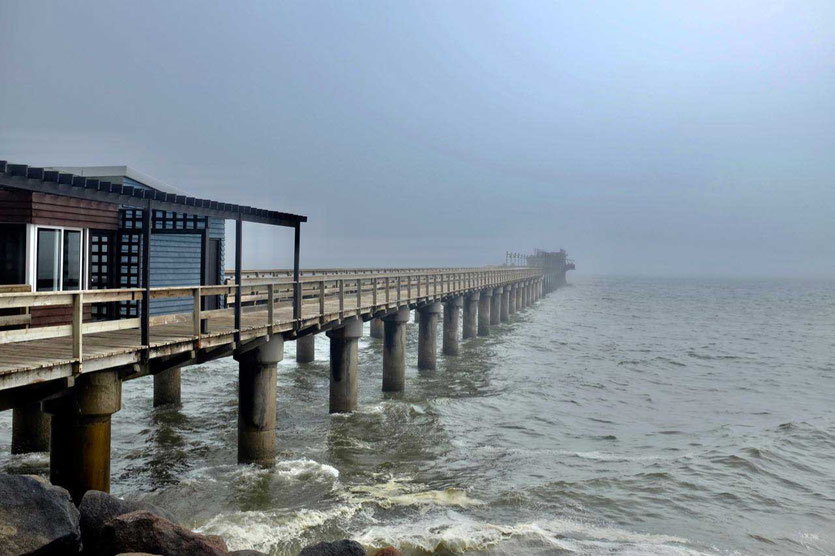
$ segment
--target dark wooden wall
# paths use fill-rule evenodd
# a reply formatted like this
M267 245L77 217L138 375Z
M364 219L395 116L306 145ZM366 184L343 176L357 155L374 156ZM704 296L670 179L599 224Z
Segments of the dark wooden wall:
M119 222L118 205L34 192L0 190L0 222L15 223L31 223L35 224L110 230L117 230Z

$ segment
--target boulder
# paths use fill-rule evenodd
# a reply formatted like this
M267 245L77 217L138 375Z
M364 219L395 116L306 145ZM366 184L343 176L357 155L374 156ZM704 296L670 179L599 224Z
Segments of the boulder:
M81 532L84 551L87 554L100 554L99 548L101 533L105 525L113 518L135 511L142 510L150 512L163 517L173 522L177 521L167 512L147 502L123 500L104 492L92 490L85 493L79 506Z
M366 556L366 551L360 544L352 540L345 539L340 541L330 542L323 542L313 545L305 547L299 554L299 556Z
M118 516L106 523L101 532L99 548L99 553L107 555L129 552L145 552L154 554L186 556L219 556L227 554L227 548L223 539L217 536L207 536L193 532L151 512L140 510Z
M36 553L42 555L79 553L81 545L81 535L79 521L79 513L66 489L52 485L39 477L20 475L0 474L0 555L12 555Z
M395 548L391 546L383 548L377 551L374 556L403 556L402 552Z

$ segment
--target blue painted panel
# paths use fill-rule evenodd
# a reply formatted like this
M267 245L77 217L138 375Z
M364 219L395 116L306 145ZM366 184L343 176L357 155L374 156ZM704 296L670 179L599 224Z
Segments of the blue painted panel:
M192 286L201 284L201 236L197 234L152 234L151 238L150 277L150 287L177 286ZM193 301L191 297L185 298L169 298L152 300L150 310L152 314L164 314L178 312L191 312L193 307Z

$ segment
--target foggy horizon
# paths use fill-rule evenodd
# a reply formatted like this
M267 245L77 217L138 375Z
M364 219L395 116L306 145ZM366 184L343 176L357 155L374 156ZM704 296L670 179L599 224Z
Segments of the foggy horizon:
M504 263L505 251L566 250L577 262L577 275L834 278L835 274L835 157L835 5L831 3L711 2L697 8L680 5L600 3L591 6L545 3L326 3L263 5L183 3L7 2L1 3L0 159L37 166L126 165L199 197L307 215L302 231L301 266L466 266ZM290 266L292 257L292 231L245 225L244 267Z

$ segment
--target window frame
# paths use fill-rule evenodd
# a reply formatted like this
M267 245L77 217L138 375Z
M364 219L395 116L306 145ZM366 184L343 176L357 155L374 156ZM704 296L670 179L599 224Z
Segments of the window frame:
M88 277L87 264L89 253L89 249L87 245L88 229L79 227L51 225L47 224L27 224L27 254L29 258L27 266L27 282L32 288L33 293L37 291L37 251L38 231L42 229L59 231L58 262L58 286L56 290L42 290L46 292L81 291L86 290ZM65 247L64 242L66 230L79 232L79 254L80 258L79 281L79 288L72 290L64 290L63 280Z

